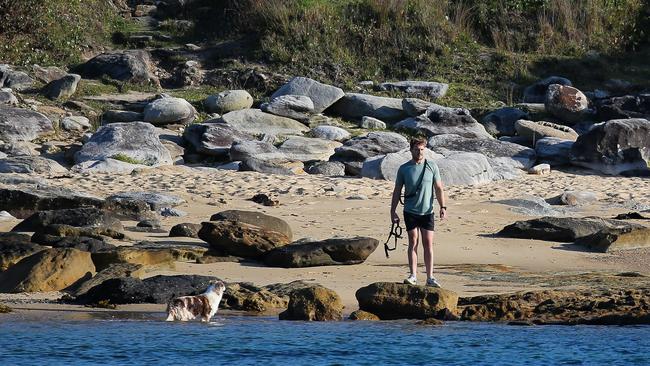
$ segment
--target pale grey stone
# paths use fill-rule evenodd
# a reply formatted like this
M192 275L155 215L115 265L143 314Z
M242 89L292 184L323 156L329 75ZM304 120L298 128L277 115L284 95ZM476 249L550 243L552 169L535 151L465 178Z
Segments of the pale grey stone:
M314 137L324 139L336 141L343 141L348 140L351 136L349 132L342 128L335 126L321 125L317 126L310 130L309 134Z
M251 108L254 101L252 96L245 90L229 90L217 94L209 96L204 100L204 104L206 111L211 112L222 113L222 114L234 111Z
M187 124L193 122L197 115L197 111L191 104L184 99L171 97L164 97L150 102L145 108L143 114L144 121L157 125L161 125L173 123Z
M313 113L321 113L345 95L342 89L333 86L327 85L305 77L295 77L284 85L272 95L272 99L284 95L301 95L309 97L313 101L314 107Z

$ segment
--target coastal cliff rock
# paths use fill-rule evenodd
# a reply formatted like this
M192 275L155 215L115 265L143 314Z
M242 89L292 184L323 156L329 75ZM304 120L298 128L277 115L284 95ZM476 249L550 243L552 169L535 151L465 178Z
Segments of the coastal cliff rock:
M556 324L575 325L579 324L612 325L650 324L650 290L646 289L611 289L613 290L543 291L520 292L515 294L489 295L461 298L457 301L461 312L461 320L472 321L525 321L534 324Z
M234 210L226 210L216 213L210 217L210 221L233 220L257 226L271 231L275 231L284 234L292 241L292 232L291 228L287 222L279 218L254 211Z
M604 229L613 228L643 228L642 225L616 220L594 217L576 218L570 217L545 217L523 221L518 221L503 228L497 235L516 238L533 239L566 242L572 242L580 238L594 234Z
M643 119L623 119L619 120L612 120L595 126L585 134L580 136L572 146L570 160L572 164L582 166L599 171L606 174L613 175L629 172L649 171L648 164L650 160L650 121Z
M10 267L24 258L30 256L35 253L46 249L46 248L30 241L30 236L26 234L13 233L0 233L0 272L7 270Z
M174 297L180 296L197 295L203 293L212 281L219 280L217 277L193 275L178 275L174 276L155 276L142 280L138 278L130 277L124 277L108 279L100 284L91 288L84 294L75 299L75 303L88 304L96 304L103 301L107 301L112 304L154 303L161 304L165 304Z
M336 265L349 265L363 263L372 252L376 249L379 244L378 240L372 238L362 237L354 237L352 238L335 238L311 242L290 244L267 252L264 258L265 264L275 267L293 268L317 266Z
M43 114L28 109L12 108L6 108L4 107L0 109L0 141L6 142L29 141L54 133L54 128L51 120Z
M162 248L158 249L146 248L139 248L136 246L122 246L109 251L103 251L92 253L92 259L98 271L103 270L116 263L123 263L140 264L144 266L146 270L157 269L175 269L174 264L175 258L171 249Z
M337 321L342 320L342 315L343 307L340 297L333 291L321 286L316 286L297 290L290 293L290 298L287 310L279 315L280 320L295 320L318 321Z
M42 292L63 290L80 281L91 277L95 270L90 253L72 249L47 249L36 253L21 260L0 274L0 292Z
M70 209L43 211L35 213L14 227L11 231L35 232L44 230L48 225L67 225L75 227L87 227L98 228L116 231L123 231L123 227L119 219L111 213L106 211L94 208L74 208Z
M451 291L445 289L386 282L377 282L357 290L356 295L360 309L376 315L383 320L400 319L421 319L434 318L446 320L451 314L455 314L459 295Z
M469 138L481 138L492 139L493 137L486 131L484 126L478 123L472 116L469 110L462 108L454 108L441 106L436 104L431 104L422 115L405 119L396 124L394 128L406 130L411 132L424 134L429 137L444 134L454 134Z
M321 113L344 96L345 94L342 89L333 86L327 85L305 77L295 77L272 94L271 100L286 95L300 95L308 97L313 101L313 113Z
M209 243L211 248L218 253L223 253L247 258L258 259L262 257L268 251L287 244L291 241L285 234L242 222L229 220L217 221L203 222L198 234L199 238Z

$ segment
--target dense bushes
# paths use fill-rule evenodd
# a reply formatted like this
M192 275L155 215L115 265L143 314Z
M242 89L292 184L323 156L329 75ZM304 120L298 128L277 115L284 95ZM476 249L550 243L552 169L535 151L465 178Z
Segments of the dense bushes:
M457 81L464 76L480 79L480 74L502 71L505 66L516 74L518 61L507 55L511 53L579 56L590 50L611 54L636 45L641 41L639 24L643 19L644 0L225 0L219 1L197 0L186 15L196 20L196 34L208 38L212 36L223 38L249 36L256 42L257 56L278 65L284 65L295 72L327 74L333 81L411 77L421 75L435 75L438 79L452 78ZM497 53L496 57L484 54L487 47ZM479 63L466 57L485 59ZM464 71L454 75L454 69Z
M45 64L68 64L79 60L81 54L91 47L102 44L108 41L113 31L125 24L118 15L110 0L0 0L0 61L14 64L25 65L34 63Z

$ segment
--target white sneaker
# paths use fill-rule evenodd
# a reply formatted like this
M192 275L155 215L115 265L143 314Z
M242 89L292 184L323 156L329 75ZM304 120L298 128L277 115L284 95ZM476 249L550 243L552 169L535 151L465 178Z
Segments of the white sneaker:
M428 278L426 282L426 286L438 288L441 288L441 285L437 282L435 278L431 277L433 278Z
M412 274L402 282L405 284L416 285L417 283L416 276Z

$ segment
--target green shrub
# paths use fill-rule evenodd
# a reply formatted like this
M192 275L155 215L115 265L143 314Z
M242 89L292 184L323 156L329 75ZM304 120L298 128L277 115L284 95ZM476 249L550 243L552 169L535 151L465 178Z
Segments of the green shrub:
M73 63L79 61L82 53L90 50L95 46L109 42L111 34L126 24L123 20L106 0L0 0L0 41L3 46L0 52L0 61L18 65L27 65L35 63L44 65Z

